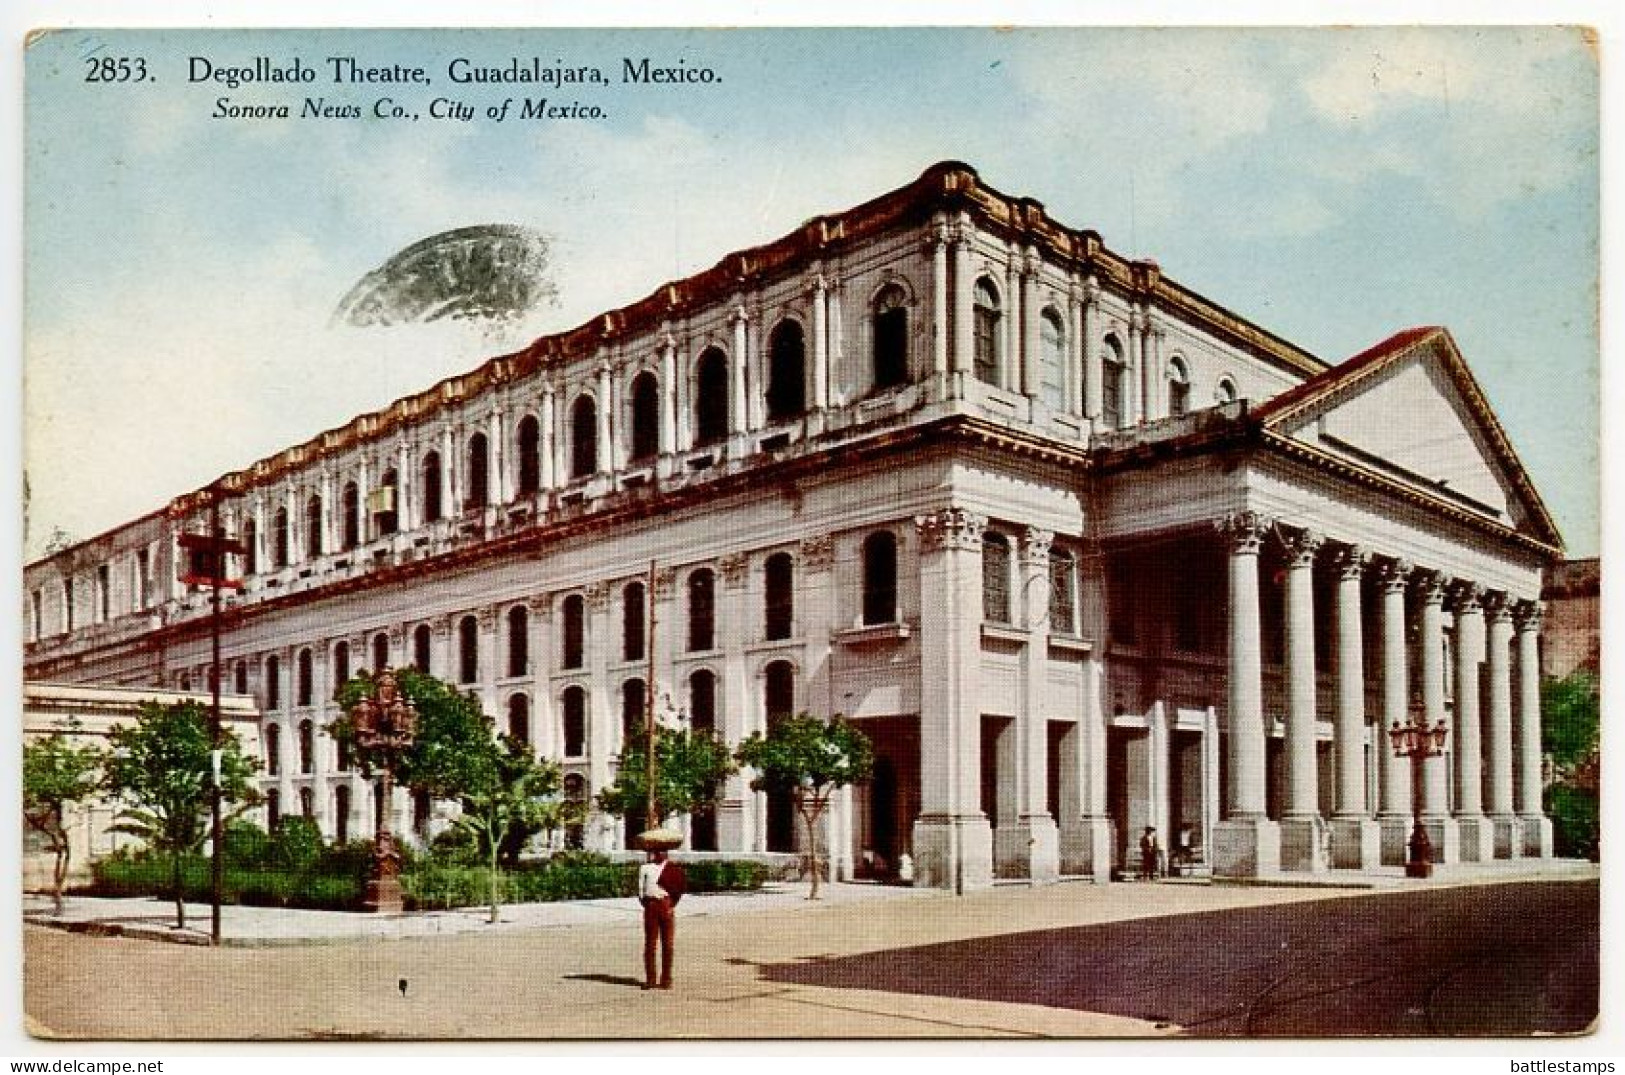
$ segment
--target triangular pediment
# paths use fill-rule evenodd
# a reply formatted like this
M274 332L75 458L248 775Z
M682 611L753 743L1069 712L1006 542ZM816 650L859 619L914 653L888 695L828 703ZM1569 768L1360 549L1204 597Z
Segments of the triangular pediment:
M1562 544L1556 528L1450 335L1441 328L1408 330L1265 403L1256 414L1267 431L1455 507L1508 527L1550 546Z

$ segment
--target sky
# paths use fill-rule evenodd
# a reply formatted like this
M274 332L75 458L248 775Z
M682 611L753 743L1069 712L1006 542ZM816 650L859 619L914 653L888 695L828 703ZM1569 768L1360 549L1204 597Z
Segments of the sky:
M1577 557L1598 554L1598 67L1582 31L1570 29L1025 29L943 29L580 31L62 31L28 48L24 142L26 558L34 559L57 530L86 539L231 471L530 340L641 297L660 283L906 183L937 159L962 159L1003 192L1037 198L1058 221L1099 231L1114 251L1158 260L1165 274L1331 362L1354 354L1407 326L1449 327ZM333 308L359 278L414 241L455 227L489 223L523 224L550 236L559 303L502 332L467 324L361 329L331 326ZM517 57L605 70L608 87L453 85L447 64L458 56L489 66ZM386 95L424 118L258 121L211 118L222 96L240 104L309 97L371 107ZM192 82L193 57L246 66L259 56L313 67L316 83L293 88ZM601 107L604 119L494 122L485 109L528 94ZM423 66L431 86L332 85L325 57L341 55L371 66ZM715 71L709 85L622 85L622 58ZM144 57L150 78L141 84L86 83L93 57ZM476 119L434 121L425 113L436 96L472 105Z

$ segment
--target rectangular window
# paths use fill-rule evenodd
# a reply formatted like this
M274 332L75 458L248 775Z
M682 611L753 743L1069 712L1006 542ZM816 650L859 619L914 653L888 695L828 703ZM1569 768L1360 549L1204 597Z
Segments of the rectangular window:
M1070 552L1054 551L1051 556L1050 631L1058 634L1077 635L1076 609L1076 564Z
M110 593L111 589L110 572L110 567L104 564L97 567L95 582L95 594L97 622L105 622L110 619L111 604Z
M1122 386L1124 367L1116 363L1106 361L1103 365L1102 388L1102 422L1107 430L1116 429L1122 425Z
M137 567L137 598L140 608L148 608L152 602L152 580L150 554L146 548L137 551L136 563Z
M984 620L996 623L1011 623L1010 576L1010 547L1003 535L987 534L983 543L983 586Z
M31 628L30 641L38 641L42 636L43 616L42 612L43 598L42 591L35 589L31 595Z
M64 632L72 632L75 628L75 593L74 580L70 577L63 579Z

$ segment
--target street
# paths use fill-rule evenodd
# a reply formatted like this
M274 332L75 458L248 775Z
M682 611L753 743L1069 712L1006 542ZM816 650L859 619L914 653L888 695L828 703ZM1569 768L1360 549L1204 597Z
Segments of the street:
M1517 1035L1582 1031L1596 1015L1598 983L1598 882L1591 880L1448 887L1396 892L1167 885L1003 887L961 898L924 894L917 899L708 914L703 896L684 902L678 926L678 987L670 993L639 990L640 931L633 912L607 924L438 938L216 950L122 938L90 937L30 926L25 931L25 1007L32 1032L52 1038L476 1038L825 1037Z

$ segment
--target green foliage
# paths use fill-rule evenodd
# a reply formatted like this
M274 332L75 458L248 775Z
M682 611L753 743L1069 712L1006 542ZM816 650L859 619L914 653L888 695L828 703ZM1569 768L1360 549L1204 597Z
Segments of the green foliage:
M315 819L298 816L288 816L282 818L270 838L271 862L280 868L295 871L308 870L324 856L324 842Z
M739 746L737 756L740 763L755 769L758 775L750 783L753 790L787 791L799 794L809 790L815 794L868 780L873 764L873 749L867 735L839 716L827 721L801 713L795 717L775 722L766 736L755 732Z
M672 815L705 812L714 808L721 782L738 768L723 742L710 733L656 726L655 812L648 821L652 826ZM603 811L620 817L646 808L648 800L647 761L647 733L642 728L624 744L615 782L599 793L598 802Z
M1554 851L1559 857L1595 859L1599 856L1600 821L1598 796L1594 791L1561 785L1552 785L1545 792L1545 809L1553 823Z
M151 702L143 704L134 726L117 725L109 733L111 749L104 763L106 789L127 803L112 830L137 836L150 848L170 855L178 924L184 926L182 899L182 857L198 849L207 832L211 801L212 742L208 712L198 702L184 702L166 706ZM260 763L244 755L234 732L222 730L220 777L222 804L235 804L234 815L260 801L251 783Z
M1597 678L1589 673L1578 671L1560 680L1546 680L1541 686L1542 724L1542 750L1552 757L1559 770L1571 770L1582 765L1596 754L1599 748L1600 722L1600 698Z
M44 837L54 857L52 894L57 911L62 909L63 889L71 857L71 844L66 824L66 812L70 806L96 798L100 784L104 753L94 745L77 745L71 737L79 728L78 721L69 721L65 728L23 746L23 807L25 823Z

